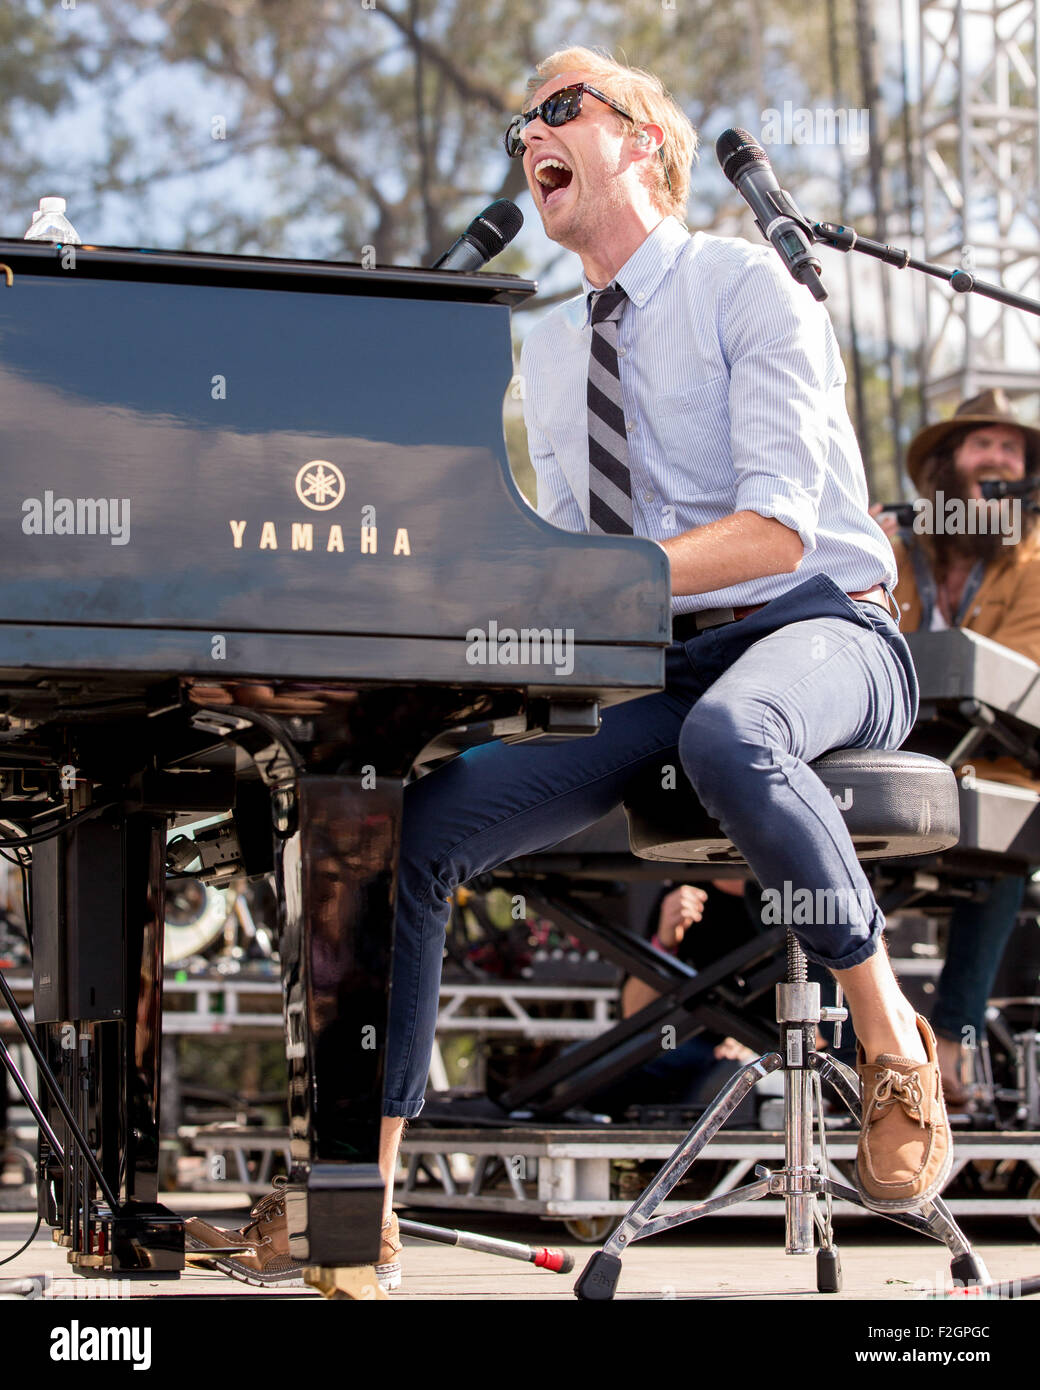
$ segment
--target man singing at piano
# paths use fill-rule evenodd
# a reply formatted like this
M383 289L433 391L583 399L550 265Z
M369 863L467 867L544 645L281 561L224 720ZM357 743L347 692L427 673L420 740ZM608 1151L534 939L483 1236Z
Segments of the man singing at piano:
M1040 663L1040 534L1037 514L1018 498L992 505L985 529L941 525L901 531L894 543L899 572L895 593L904 632L964 627ZM944 965L931 1013L947 1104L958 1109L970 1108L971 1059L985 1035L985 1007L1024 896L1025 880L1021 875L997 875L982 885L982 898L964 900L951 912ZM906 468L922 499L931 505L916 515L935 518L953 501L969 507L980 500L982 479L1013 481L1040 474L1040 430L1021 424L1003 390L990 390L960 404L950 419L926 427L909 443ZM976 779L1007 782L1040 792L1040 782L1017 760L1008 756L971 762ZM899 528L895 515L878 515L883 529L894 538ZM1001 519L1018 521L1014 526L1000 526Z
M938 1193L950 1169L950 1143L932 1032L901 994L882 942L883 915L874 903L839 810L807 764L831 748L899 746L916 716L917 686L909 654L887 601L897 574L891 544L869 513L864 471L844 399L845 372L828 315L788 273L771 247L689 231L683 222L697 133L657 79L580 47L553 54L541 64L506 138L509 155L520 158L547 236L580 257L582 292L537 323L524 344L525 416L542 518L567 530L653 538L670 557L674 639L666 654L666 690L607 709L597 736L547 745L484 744L406 787L387 1054L381 1167L388 1186L380 1276L389 1284L398 1278L391 1192L401 1131L422 1107L434 1037L448 898L459 884L519 854L541 850L596 822L621 801L629 779L652 764L680 764L764 888L837 892L848 905L839 925L825 921L796 928L807 956L831 969L845 991L859 1038L865 1114L856 1177L866 1203L884 1211L915 1208ZM264 1248L284 1271L284 1219L267 1198Z

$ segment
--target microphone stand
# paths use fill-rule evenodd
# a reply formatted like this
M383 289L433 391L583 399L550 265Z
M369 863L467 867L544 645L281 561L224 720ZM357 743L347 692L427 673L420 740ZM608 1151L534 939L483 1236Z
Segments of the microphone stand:
M803 227L814 240L846 253L855 250L900 269L910 268L928 274L945 281L958 293L974 292L1008 306L1020 309L1040 316L1040 301L1016 293L977 278L969 271L920 260L911 256L908 251L881 243L861 236L852 228L830 223L804 223Z

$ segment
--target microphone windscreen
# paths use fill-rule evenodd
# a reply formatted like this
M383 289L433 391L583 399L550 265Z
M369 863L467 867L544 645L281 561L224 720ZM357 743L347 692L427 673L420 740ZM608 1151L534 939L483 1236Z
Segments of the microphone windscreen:
M764 150L749 132L740 128L726 130L716 141L716 154L725 176L732 182L751 164L760 163L769 166L770 162Z
M523 225L523 214L515 204L507 199L499 199L487 207L471 222L465 234L478 243L486 252L489 259L503 250L517 234Z

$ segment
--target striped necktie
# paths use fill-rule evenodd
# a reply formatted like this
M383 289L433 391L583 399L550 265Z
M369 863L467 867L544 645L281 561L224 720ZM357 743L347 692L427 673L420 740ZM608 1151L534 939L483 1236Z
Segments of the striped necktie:
M587 391L589 448L589 496L590 532L594 534L633 534L632 494L627 435L622 401L617 346L618 322L627 302L626 292L616 282L590 295L592 332Z

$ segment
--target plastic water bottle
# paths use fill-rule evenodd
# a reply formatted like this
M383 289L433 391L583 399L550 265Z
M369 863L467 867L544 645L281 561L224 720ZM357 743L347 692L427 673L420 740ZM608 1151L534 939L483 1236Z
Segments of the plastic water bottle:
M38 209L33 215L32 223L25 235L24 239L38 241L52 241L63 244L81 244L81 239L65 216L66 200L60 197L51 196L41 198Z

